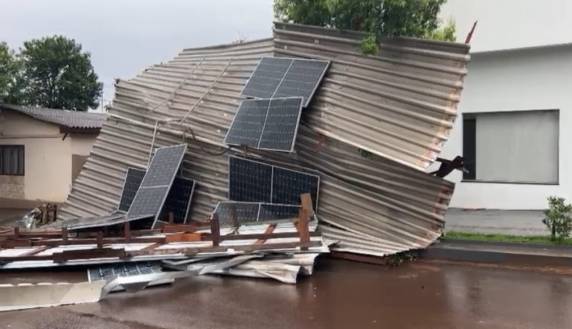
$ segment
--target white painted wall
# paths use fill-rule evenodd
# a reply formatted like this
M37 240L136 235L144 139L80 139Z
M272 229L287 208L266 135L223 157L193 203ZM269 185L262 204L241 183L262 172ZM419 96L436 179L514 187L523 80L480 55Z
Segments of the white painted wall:
M460 106L460 112L485 112L554 109L560 109L559 136L559 185L506 184L461 182L462 173L456 172L447 177L458 184L450 206L466 208L513 209L544 209L546 205L546 198L551 195L557 195L572 200L572 148L569 143L572 139L572 45L552 47L474 54L470 63ZM456 122L449 141L445 144L443 156L451 158L462 153L462 116ZM572 30L567 31L572 34Z
M47 201L52 202L62 202L66 199L72 185L72 154L88 156L97 135L86 135L71 134L64 140L58 125L43 122L32 118L28 116L10 111L0 111L0 144L25 145L25 171L24 176L6 176L0 175L0 198Z
M541 46L568 43L572 43L572 0L448 0L441 10L441 17L446 20L451 16L456 23L458 40L464 42L466 36L472 26L474 21L478 19L478 25L471 43L473 53L477 52Z

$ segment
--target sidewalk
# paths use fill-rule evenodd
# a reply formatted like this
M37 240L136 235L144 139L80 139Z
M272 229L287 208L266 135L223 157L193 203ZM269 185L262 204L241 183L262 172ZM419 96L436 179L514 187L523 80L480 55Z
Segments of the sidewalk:
M549 233L542 221L544 215L542 210L467 210L456 208L450 208L447 213L446 218L445 232L452 231L457 231L475 233L517 235L525 236L538 235L548 235Z

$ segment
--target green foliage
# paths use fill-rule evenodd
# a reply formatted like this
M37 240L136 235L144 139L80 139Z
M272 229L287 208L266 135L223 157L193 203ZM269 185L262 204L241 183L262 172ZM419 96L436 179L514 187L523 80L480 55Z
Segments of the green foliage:
M378 47L377 40L374 34L370 34L370 35L362 40L361 46L361 50L363 54L368 55L377 55L379 49Z
M0 102L5 102L7 103L13 100L14 96L17 92L21 81L19 78L19 73L21 68L20 63L17 59L14 51L10 49L6 43L0 42Z
M426 37L429 39L454 42L456 39L456 27L454 21L450 20L449 20L446 25L443 26L429 33Z
M82 52L81 46L72 39L68 39L62 36L54 36L25 42L20 54L23 68L23 77L26 83L24 103L34 105L38 105L53 108L85 111L90 107L97 107L102 88L102 84L98 81L91 62L89 53Z
M455 40L455 24L451 22L439 30L440 22L438 18L440 8L447 0L276 0L274 8L277 19L296 23L369 32L377 38L384 36L406 36L428 38L436 38L440 40ZM372 51L370 36L364 42L366 51Z
M444 237L445 240L468 240L472 241L495 242L520 243L527 244L554 244L556 243L561 244L572 245L572 239L565 239L560 241L556 241L551 240L549 236L521 236L517 235L495 234L489 234L466 232L450 231L445 234Z
M415 251L407 251L399 253L390 255L385 257L385 264L389 266L393 266L393 267L401 265L404 263L407 263L415 261L418 257L418 253Z
M565 203L565 199L553 196L548 198L549 208L544 211L545 217L542 222L547 226L551 233L551 239L561 241L569 237L572 230L572 205Z

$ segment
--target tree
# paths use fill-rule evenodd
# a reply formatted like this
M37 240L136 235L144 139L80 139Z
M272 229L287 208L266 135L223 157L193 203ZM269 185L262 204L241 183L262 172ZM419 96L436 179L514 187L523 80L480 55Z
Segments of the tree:
M22 63L22 75L25 82L24 103L52 108L80 111L86 111L89 107L94 108L98 106L98 102L102 89L102 84L100 83L91 63L90 54L82 51L82 47L72 39L68 39L62 36L54 36L24 42L24 46L21 50L19 57Z
M316 25L340 29L366 31L369 35L364 42L374 41L383 36L406 36L428 38L451 41L455 40L455 27L453 22L449 22L445 27L439 28L440 22L438 15L441 7L447 0L276 0L274 7L276 17L280 20L303 24Z
M20 97L18 90L21 82L19 78L19 74L21 66L15 55L14 51L10 49L6 43L0 41L0 102L13 103Z

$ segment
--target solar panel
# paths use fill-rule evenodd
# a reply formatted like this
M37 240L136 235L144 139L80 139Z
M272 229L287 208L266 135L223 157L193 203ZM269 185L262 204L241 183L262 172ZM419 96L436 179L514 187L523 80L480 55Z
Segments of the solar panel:
M174 222L177 224L183 224L187 222L188 217L193 194L195 186L195 181L182 177L176 177L170 190L162 210L160 217L163 219L168 218L168 214L172 212L174 216Z
M169 190L169 186L160 186L158 187L144 187L140 188L135 197L128 212L127 217L130 218L135 218L156 217L163 205L165 197Z
M223 201L222 201L217 204L214 213L217 214L219 221L223 226L233 226L250 223L276 221L297 218L300 205L290 205L270 204L258 202Z
M126 263L102 265L95 267L88 268L88 280L92 282L100 280L110 281L118 277L134 276L136 275L156 273L162 272L160 263L152 262L141 262L139 263Z
M272 98L280 83L290 67L292 63L292 59L288 58L281 58L265 57L260 60L258 65L246 85L241 95L259 98Z
M151 162L141 184L142 188L143 187L170 185L179 168L181 162L186 148L186 144L176 145L177 146L162 147L156 150Z
M298 97L292 97L288 98L282 98L259 100L245 100L241 104L225 138L225 143L231 145L245 145L257 149L292 152L294 149L294 144L302 109L302 98Z
M140 187L135 196L127 214L127 220L141 219L146 218L155 218L152 227L155 226L173 182L177 171L183 159L187 144L175 145L177 146L164 147L157 149L145 174Z
M240 159L241 158L230 157L229 164L229 199L237 201L271 202L272 186L272 167L262 163Z
M317 204L319 184L319 176L311 175L305 173L284 168L275 167L273 171L273 190L271 202L279 204L300 204L300 195L304 193L310 193L311 195L314 209L317 209Z
M316 212L318 208L319 188L319 176L307 173L256 161L235 157L229 157L229 200L235 201L252 202L259 202L273 204L287 204L300 205L300 194L306 193L310 193L312 197L313 206Z
M293 152L295 140L302 109L302 98L297 97L295 98L277 98L271 100L266 119L257 149L285 151Z
M225 138L225 143L231 145L245 145L252 148L258 148L266 119L268 113L268 109L270 105L270 100L246 100L241 103Z
M163 219L168 218L168 215L171 211L174 215L174 220L176 224L186 223L196 182L188 178L177 176L174 181L166 200L159 218ZM145 170L133 168L128 168L126 176L123 190L119 207L118 209L124 211L128 210L146 172Z
M279 97L300 96L304 98L304 107L308 106L329 65L330 62L313 60L294 60L291 66L276 91L272 97Z
M119 204L118 209L124 211L128 211L131 204L140 186L146 171L144 170L133 168L128 168L125 178L122 192Z
M243 90L242 95L247 97L260 98L295 97L304 97L303 106L308 106L319 84L323 78L329 65L329 61L273 57L263 57Z

